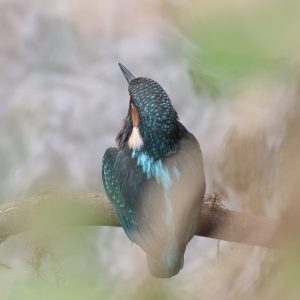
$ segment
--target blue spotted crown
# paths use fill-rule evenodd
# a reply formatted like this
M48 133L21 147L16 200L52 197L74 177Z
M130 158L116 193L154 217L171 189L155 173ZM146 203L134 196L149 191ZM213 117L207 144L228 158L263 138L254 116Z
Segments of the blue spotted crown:
M144 143L144 148L141 150L155 160L160 159L172 154L176 150L177 142L179 138L178 120L178 116L168 96L164 90L158 83L151 79L142 77L138 77L130 81L129 85L130 101L134 103L138 110L141 122L140 131L143 137Z

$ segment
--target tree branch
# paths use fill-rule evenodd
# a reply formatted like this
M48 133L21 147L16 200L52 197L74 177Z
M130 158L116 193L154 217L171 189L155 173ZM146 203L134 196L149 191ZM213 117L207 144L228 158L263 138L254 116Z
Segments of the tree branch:
M120 226L111 203L103 193L68 193L47 192L16 201L10 201L0 205L0 241L6 240L9 236L47 224L51 226L74 225L91 225L114 226ZM217 239L267 247L273 247L277 245L279 229L283 228L282 224L279 220L228 210L217 204L203 204L202 217L198 228L197 235Z

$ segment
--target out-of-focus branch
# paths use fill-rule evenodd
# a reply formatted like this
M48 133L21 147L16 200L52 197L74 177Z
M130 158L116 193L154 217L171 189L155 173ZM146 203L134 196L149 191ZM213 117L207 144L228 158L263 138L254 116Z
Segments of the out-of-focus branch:
M68 193L46 192L40 194L16 201L10 201L0 205L0 241L4 240L10 236L36 227L48 226L76 225L80 226L85 225L120 226L112 206L104 193ZM203 205L202 213L202 217L198 228L197 235L217 239L267 247L275 247L278 241L277 236L282 224L279 220L228 210L217 204L212 205L207 203Z

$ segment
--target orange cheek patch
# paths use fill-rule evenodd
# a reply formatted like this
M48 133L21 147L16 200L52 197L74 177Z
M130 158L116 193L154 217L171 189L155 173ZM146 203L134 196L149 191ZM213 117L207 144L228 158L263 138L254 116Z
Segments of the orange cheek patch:
M135 105L133 104L131 104L131 116L134 128L135 127L139 127L140 121L137 109Z

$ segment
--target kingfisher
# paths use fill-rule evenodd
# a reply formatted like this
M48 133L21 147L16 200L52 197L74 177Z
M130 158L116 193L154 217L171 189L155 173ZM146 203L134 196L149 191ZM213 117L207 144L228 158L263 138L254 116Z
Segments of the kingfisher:
M141 247L147 255L147 262L150 273L155 277L162 278L168 278L177 274L183 267L185 249L187 244L195 234L199 221L205 190L205 178L202 154L198 141L180 122L177 114L167 94L160 84L151 79L143 77L134 77L128 69L119 63L120 68L128 83L129 99L129 107L123 126L116 138L116 146L106 149L102 162L102 179L106 193L114 208L121 225L130 240Z

